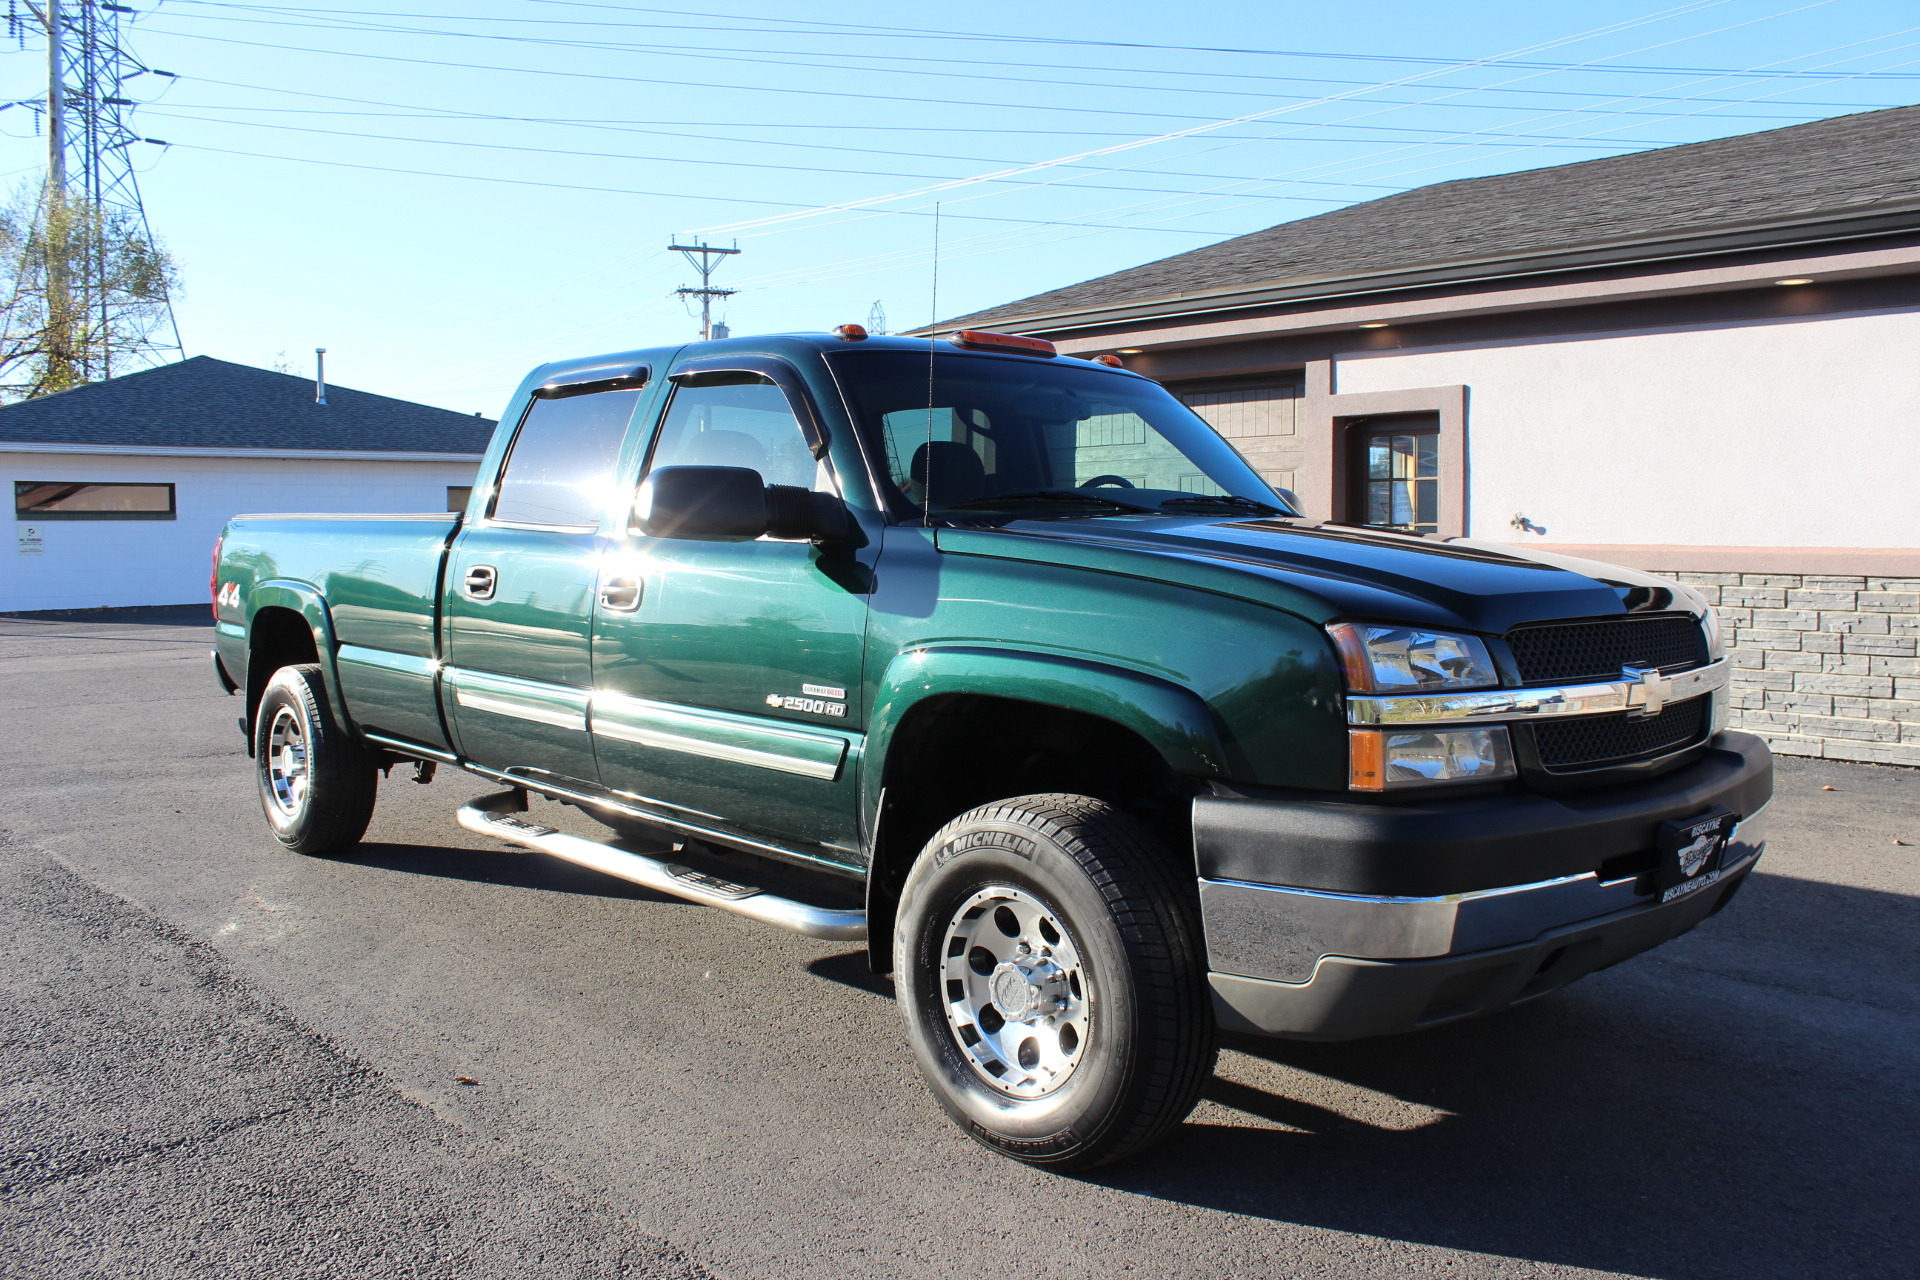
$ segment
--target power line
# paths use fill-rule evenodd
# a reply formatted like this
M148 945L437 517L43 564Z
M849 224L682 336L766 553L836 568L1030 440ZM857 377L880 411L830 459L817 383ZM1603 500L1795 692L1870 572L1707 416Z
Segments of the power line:
M795 51L694 45L631 44L400 26L387 23L330 21L298 22L285 19L236 17L218 14L173 14L185 19L349 33L370 32L486 41L572 49L639 53L649 56L842 71L850 69L838 63L811 62L792 56ZM1271 90L1121 83L1050 76L1039 78L968 71L950 71L888 66L864 67L868 73L985 81L989 82L1114 89L1137 95L1142 92L1273 98ZM806 56L851 60L918 63L944 67L979 66L1030 68L1037 70L1108 71L1130 74L1204 76L1211 81L1223 78L1215 73L1144 68L1081 67L1063 64L1040 64L811 50ZM331 19L337 14L254 6L212 5L251 12L298 12ZM1302 83L1296 76L1230 76L1224 78ZM1319 80L1311 83L1374 85L1372 81ZM1604 72L1605 67L1570 68ZM786 55L754 58L747 54ZM397 17L451 15L387 15Z
M254 121L236 121L171 111L153 111L148 114L163 118L335 137L399 142L411 144L630 161L654 164L684 164L729 168L896 178L942 179L953 175L920 174L828 167L577 150L548 147L429 138L316 128ZM1071 178L1075 190L1191 194L1175 188L1121 186L1083 182ZM1665 145L1641 140L1618 140L1608 143L1568 143L1577 149L1586 150ZM1261 198L1337 204L1352 203L1346 198L1276 194ZM1372 140L1365 139L1311 137L1299 140L1340 143ZM1535 139L1540 135L1489 134L1489 138ZM1186 175L1232 181L1240 180L1227 175ZM1418 131L1457 136L1457 131L1423 130ZM1502 146L1507 144L1489 141L1464 145ZM985 163L1016 164L1020 161L989 161ZM1112 172L1103 168L1093 172Z
M987 33L976 30L914 28L692 11L565 0L525 0L529 3L615 12L689 17L702 20L696 24L621 23L569 23L564 20L503 18L461 14L395 14L379 11L309 9L296 6L239 5L207 0L177 0L199 6L257 12L463 20L508 23L608 26L652 30L715 31L714 20L761 23L763 28L738 28L744 33L845 36L1122 49L1161 52L1182 52L1453 67L1481 67L1555 71L1567 70L1598 71L1626 74L1748 76L1764 79L1779 78L1755 69L1648 66L1627 64L1555 63L1506 59L1464 59L1427 56L1210 46ZM1918 79L1920 73L1878 72L1868 77L1891 79ZM1789 76L1813 73L1783 73Z
M653 191L456 173L255 152L172 141L166 145L181 150L411 176L441 178L559 190L618 195L694 200L798 209L827 208L801 202L722 196L709 193ZM967 220L1042 226L1084 227L1097 229L1130 230L1134 228L1116 225L1105 227L1067 220L1010 218L986 215L948 215L944 217L964 216ZM1168 233L1223 237L1240 233L1167 229ZM915 211L891 211L907 216L932 216Z

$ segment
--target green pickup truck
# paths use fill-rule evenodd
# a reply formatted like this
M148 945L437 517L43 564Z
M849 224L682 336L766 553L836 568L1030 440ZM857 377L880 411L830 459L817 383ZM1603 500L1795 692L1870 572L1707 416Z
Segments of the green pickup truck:
M829 941L866 941L875 971L891 973L921 1072L954 1120L993 1150L1043 1168L1082 1169L1137 1152L1182 1122L1211 1074L1218 1030L1329 1040L1405 1032L1514 1007L1687 931L1731 901L1763 850L1772 761L1759 738L1725 730L1728 665L1712 609L1685 586L1605 564L1305 519L1200 418L1152 380L1021 337L970 331L933 341L875 337L849 325L827 334L732 339L540 366L507 405L464 514L236 516L214 550L215 675L247 708L241 720L271 830L288 849L321 855L354 846L369 824L380 776L454 765L502 786L459 810L462 826L690 900ZM528 816L530 795L578 806L604 838L567 834Z

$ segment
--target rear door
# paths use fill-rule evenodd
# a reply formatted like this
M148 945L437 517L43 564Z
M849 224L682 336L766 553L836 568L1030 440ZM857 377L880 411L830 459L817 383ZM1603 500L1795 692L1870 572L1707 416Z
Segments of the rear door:
M597 775L587 716L592 681L591 632L599 563L608 543L602 532L623 440L643 391L631 387L535 397L521 419L487 509L458 538L449 560L446 594L449 712L463 754L480 765L591 784Z
M856 775L862 737L859 692L866 611L866 575L849 550L793 541L707 542L651 538L625 529L606 558L594 644L593 732L603 786L698 821L774 836L786 847L811 846L826 862L858 863ZM767 482L838 493L804 390L771 359L749 358L758 367L676 375L646 467L713 465L751 467Z

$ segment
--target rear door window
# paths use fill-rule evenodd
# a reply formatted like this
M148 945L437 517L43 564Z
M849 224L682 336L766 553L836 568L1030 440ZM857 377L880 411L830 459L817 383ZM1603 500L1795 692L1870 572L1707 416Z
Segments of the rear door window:
M495 521L519 524L584 528L598 527L611 499L619 450L641 392L637 388L533 401L516 434L501 475L491 514Z

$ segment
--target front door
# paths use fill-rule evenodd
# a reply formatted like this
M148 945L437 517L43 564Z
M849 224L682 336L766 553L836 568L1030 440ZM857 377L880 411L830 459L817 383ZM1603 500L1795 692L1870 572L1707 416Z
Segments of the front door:
M590 648L594 593L606 541L601 531L622 440L641 392L619 390L532 401L511 444L490 506L457 540L449 560L446 589L448 628L447 708L463 755L484 766L591 782L597 773L587 719L592 677Z
M594 636L593 736L603 786L702 825L719 824L843 866L858 863L856 774L862 735L860 683L866 609L861 572L847 552L769 538L733 543L656 539L628 531L605 559ZM673 387L647 466L714 465L752 468L768 483L835 492L831 467L815 458L785 392L762 373L706 374Z

